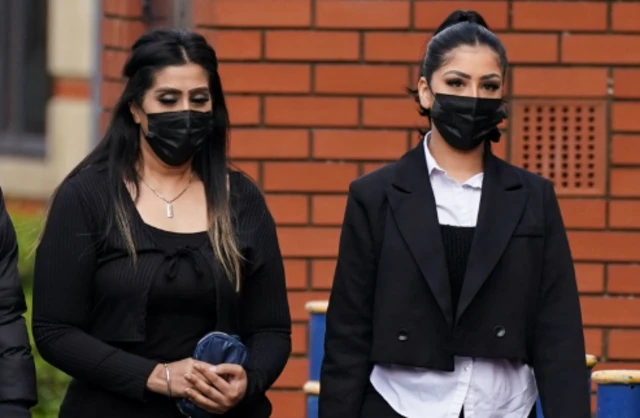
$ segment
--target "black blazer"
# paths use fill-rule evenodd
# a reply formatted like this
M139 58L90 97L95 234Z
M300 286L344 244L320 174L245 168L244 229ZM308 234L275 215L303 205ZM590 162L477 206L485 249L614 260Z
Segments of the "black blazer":
M457 312L453 312L444 250L423 148L421 143L396 162L358 179L351 183L340 241L338 261L327 314L325 347L319 404L321 418L358 418L372 367L377 362L447 371L454 370L453 356L509 359L533 365L546 418L590 418L590 403L580 305L571 254L553 184L544 178L510 165L489 153L485 157L483 188L477 225Z
M18 249L15 231L7 212L1 189L0 192L0 416L4 418L17 418L30 417L29 408L37 402L35 367L28 336L25 320L22 315L26 312L25 298L23 293L17 268L18 260Z

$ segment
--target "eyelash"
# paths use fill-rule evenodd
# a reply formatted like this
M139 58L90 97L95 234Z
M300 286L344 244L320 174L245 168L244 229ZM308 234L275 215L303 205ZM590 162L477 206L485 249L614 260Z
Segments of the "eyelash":
M464 84L463 80L459 79L452 79L445 82L450 86L455 88L459 87L462 87ZM496 91L501 87L497 84L493 83L487 83L482 86L490 91Z
M207 97L197 97L191 99L191 102L200 105L204 104L208 102L209 102L209 98ZM163 98L159 98L158 101L165 105L171 105L177 103L177 99Z

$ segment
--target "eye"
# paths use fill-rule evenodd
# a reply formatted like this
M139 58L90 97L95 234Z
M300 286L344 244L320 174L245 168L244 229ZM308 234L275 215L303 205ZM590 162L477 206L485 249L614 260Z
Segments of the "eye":
M172 95L166 95L158 97L158 101L161 103L167 105L175 104L177 101L177 97Z
M195 96L191 98L191 102L197 104L204 104L208 102L209 102L210 99L209 96L198 95L200 96Z
M447 85L448 85L455 88L462 87L464 84L463 80L459 78L453 78L455 79L450 79L446 81Z
M498 90L500 87L500 85L495 83L488 83L483 86L485 89L493 92Z

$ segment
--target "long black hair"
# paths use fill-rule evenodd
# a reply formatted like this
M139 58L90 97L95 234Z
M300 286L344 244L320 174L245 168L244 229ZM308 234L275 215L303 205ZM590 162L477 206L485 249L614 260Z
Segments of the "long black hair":
M106 233L116 227L125 243L135 264L136 251L131 230L131 216L124 203L132 192L135 201L139 194L139 184L138 167L141 159L140 128L134 121L130 108L132 104L140 106L144 96L153 84L155 72L165 67L193 63L206 69L213 108L213 130L201 149L193 158L192 168L203 183L206 195L208 219L208 234L216 256L238 291L240 284L240 265L242 257L238 249L232 223L229 197L227 156L229 120L220 78L218 72L218 61L214 50L200 34L188 31L169 29L157 29L146 33L135 42L123 70L123 75L126 79L124 90L113 110L112 117L104 137L89 155L75 167L63 181L67 180L85 168L94 165L105 164L108 168L108 177L110 198L109 218ZM127 185L133 188L131 193Z

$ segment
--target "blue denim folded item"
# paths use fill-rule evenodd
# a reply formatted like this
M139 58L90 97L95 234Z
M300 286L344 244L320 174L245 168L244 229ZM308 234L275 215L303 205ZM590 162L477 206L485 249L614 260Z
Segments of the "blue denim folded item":
M237 364L243 366L246 361L248 353L247 349L238 336L224 333L225 332L215 331L207 334L199 341L195 348L193 358L200 361L214 365L223 364ZM209 418L219 416L219 415L208 412L197 406L187 399L181 399L177 401L178 407L182 414L191 418Z

